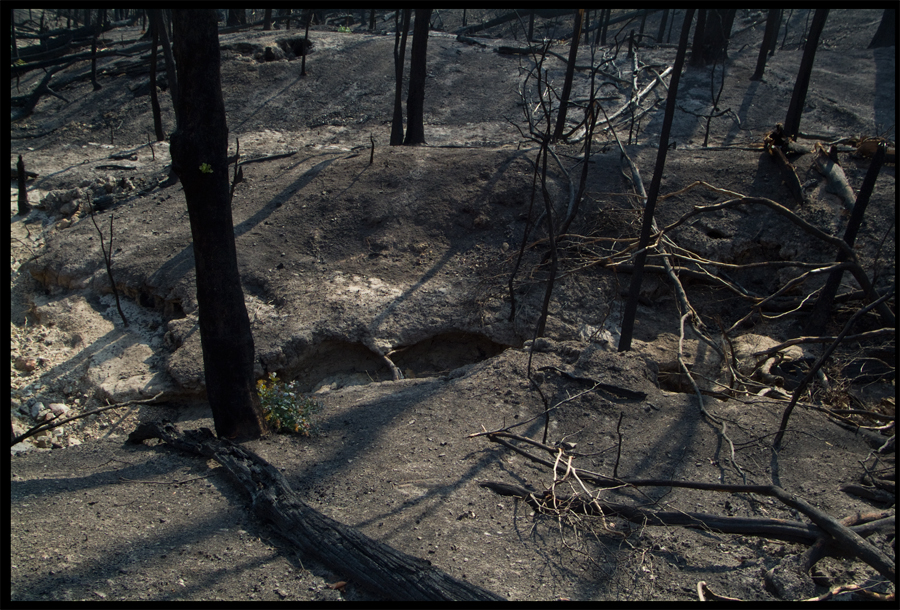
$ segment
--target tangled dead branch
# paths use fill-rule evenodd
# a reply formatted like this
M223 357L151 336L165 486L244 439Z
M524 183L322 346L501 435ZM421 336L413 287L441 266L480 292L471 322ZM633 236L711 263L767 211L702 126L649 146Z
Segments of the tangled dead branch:
M766 520L737 520L696 513L662 513L644 508L610 503L600 503L598 498L589 493L578 500L566 498L564 503L570 506L577 506L582 512L599 510L602 515L618 515L632 522L653 525L678 525L770 537L791 536L793 540L813 545L822 536L829 538L829 544L870 565L891 581L895 579L895 563L886 554L861 537L873 533L868 529L854 530L803 499L776 485L733 485L659 479L620 479L577 468L571 462L574 455L565 455L561 447L553 447L504 430L476 433L469 437L483 436L551 469L555 478L561 469L578 477L579 481L588 481L600 488L643 487L678 487L728 493L749 493L776 498L785 505L806 515L815 527L775 520L774 524ZM487 482L481 485L499 494L521 498L539 510L547 500L556 511L561 504L556 499L552 488L543 493L503 483ZM530 444L553 456L553 461L528 452L515 444L512 440ZM893 528L893 517L883 517L889 520L878 524L877 528L888 527ZM736 522L749 531L735 529Z

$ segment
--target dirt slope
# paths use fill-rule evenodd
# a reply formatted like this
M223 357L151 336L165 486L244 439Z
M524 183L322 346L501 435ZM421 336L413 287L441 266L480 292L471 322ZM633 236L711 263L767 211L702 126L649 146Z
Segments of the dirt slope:
M509 24L475 46L438 31L429 38L424 148L388 147L393 90L392 35L314 30L304 78L298 60L258 61L253 55L295 33L246 31L221 36L223 85L233 152L236 137L246 164L233 206L240 270L256 344L258 372L295 380L325 404L312 438L277 435L247 445L281 470L307 501L336 519L512 600L689 600L702 580L721 595L757 600L809 598L841 583L886 588L877 572L857 561L828 559L818 563L816 579L784 576L767 586L764 572L789 565L805 546L700 530L635 526L623 521L537 515L523 503L494 495L478 483L497 480L544 490L554 481L548 469L471 434L533 419L546 407L527 376L530 343L544 294L547 246L528 248L517 278L513 320L507 284L529 217L535 144L522 141L519 89L528 58L496 54L494 47L525 45ZM187 428L213 425L204 392L193 283L195 270L181 186L167 183L167 144L145 145L152 128L145 75L129 74L112 58L103 65L100 92L82 81L42 99L32 117L12 121L12 164L20 152L39 179L29 184L29 198L43 205L23 220L11 200L11 408L19 430L61 407L73 414L111 402L162 395L158 405L130 406L68 424L61 431L15 446L11 464L12 600L375 600L352 582L342 592L325 587L345 578L292 551L248 511L245 499L217 465L161 446L124 444L136 421L167 417ZM611 133L596 139L582 212L570 232L596 240L564 248L545 338L537 342L530 369L549 405L569 399L549 420L548 442L577 442L575 466L624 477L743 483L716 428L704 420L677 367L679 314L673 289L661 275L645 277L632 353L615 352L629 273L597 266L608 238L636 236L640 223ZM816 169L813 153L793 159L806 199L796 203L759 142L785 113L800 56L796 39L769 59L765 81L751 82L762 26L757 12L738 11L720 107L732 112L712 121L708 148L702 147L706 122L691 115L710 107L710 69L685 70L661 192L674 193L699 180L730 191L776 200L824 231L841 236L846 222L845 206ZM879 435L849 432L813 409L798 409L778 460L768 447L790 392L821 347L806 345L776 391L749 397L706 396L706 408L724 420L747 483L779 484L839 518L885 507L838 490L860 482ZM895 49L866 50L881 11L831 11L813 74L801 131L836 139L880 135L895 141ZM783 260L783 268L729 268L729 278L754 294L770 295L803 271L803 264L833 261L834 252L773 211L740 207L698 217L672 233L677 244L707 258L738 265ZM810 399L821 405L893 413L893 338L840 351L826 368L830 390L817 386ZM805 521L803 516L763 497L651 488L602 492L607 501L652 503L660 509ZM895 284L895 166L884 166L857 241L858 258L881 291ZM715 334L751 311L746 300L696 278L684 280L692 304ZM657 86L627 150L649 184L658 144L664 90ZM96 217L106 236L113 216L115 277L130 325L125 329L116 312L95 226L83 210L91 199L104 209ZM740 345L760 335L772 345L801 334L801 316L785 315L739 327L731 338ZM689 333L685 356L707 390L718 393L724 372L705 345ZM723 194L698 188L662 201L656 220L669 225L695 206L725 201ZM645 401L602 394L545 366L648 394ZM839 156L850 185L857 192L870 162L843 151ZM674 61L674 47L640 48L639 60L661 71ZM553 165L549 192L561 214L571 191L565 174ZM572 177L580 175L580 146L559 146L561 162ZM626 86L604 87L607 113L627 102ZM861 302L842 304L828 334L836 334ZM611 65L628 81L632 65L623 48ZM516 430L540 440L545 422L541 417ZM587 72L578 72L573 97L588 97ZM170 99L161 91L166 130L174 128ZM380 354L388 354L406 378L396 382ZM869 540L893 555L892 538L878 533ZM140 35L134 28L107 34L110 42ZM791 35L802 30L806 11L794 11ZM871 313L857 331L880 328L881 320ZM18 86L29 92L42 75L31 72ZM800 298L822 283L816 280L785 296ZM565 64L554 61L549 76L560 82ZM448 32L460 16L441 10ZM654 79L643 70L640 88ZM847 277L841 292L857 288Z

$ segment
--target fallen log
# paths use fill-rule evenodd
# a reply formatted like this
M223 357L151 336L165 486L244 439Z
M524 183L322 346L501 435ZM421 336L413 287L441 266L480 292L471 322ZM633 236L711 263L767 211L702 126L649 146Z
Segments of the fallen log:
M32 70L56 66L77 61L84 61L92 59L93 54L90 51L76 54L68 55L58 58L32 62L18 65L10 66L11 76L21 76ZM96 58L119 55L129 55L147 50L151 47L151 43L139 43L127 48L119 50L111 50L101 51L96 53Z
M129 442L138 443L151 438L158 438L178 449L213 459L221 464L244 487L251 499L251 507L258 516L272 524L275 530L305 553L315 557L333 570L393 600L424 601L505 601L503 597L474 585L457 579L433 566L427 561L408 555L363 534L320 513L302 501L279 471L252 451L224 439L217 439L208 428L181 433L172 423L142 423L129 437Z
M72 47L73 36L71 32L67 32L57 38L53 39L47 39L40 45L22 48L18 52L18 59L24 63L31 62L42 61L59 57L69 52Z
M859 513L847 517L841 520L842 524L853 529L862 535L877 526L884 525L893 530L895 525L895 516L884 511L877 513L872 513L864 515ZM801 570L805 573L809 573L813 566L821 559L830 554L838 554L840 550L833 546L833 538L823 533L807 550L801 557ZM864 527L857 525L862 523Z
M58 66L48 71L41 81L32 93L27 96L23 96L21 100L11 101L11 105L20 106L23 108L19 114L13 117L14 121L31 115L34 111L40 98L45 94L50 94L61 97L50 88L49 84L52 78L56 73L66 69L72 65L75 61L71 61L63 66Z
M474 38L468 37L461 35L457 35L457 41L463 43L481 46L482 47L487 47L487 45L481 42Z

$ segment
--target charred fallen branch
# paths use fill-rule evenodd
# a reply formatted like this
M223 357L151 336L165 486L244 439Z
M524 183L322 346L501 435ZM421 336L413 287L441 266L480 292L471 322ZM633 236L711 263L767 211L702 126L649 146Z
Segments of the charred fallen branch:
M779 430L773 442L773 447L778 450L787 428L787 424L792 411L800 397L817 372L842 341L859 318L868 311L885 302L893 295L893 289L888 293L872 303L856 312L847 322L841 332L812 366L793 393L791 400L784 412Z
M474 601L501 601L505 598L469 583L461 581L434 567L428 562L406 554L367 536L320 513L302 501L279 471L252 451L223 439L217 439L208 428L181 433L172 423L144 423L129 435L129 442L140 443L147 439L158 438L180 450L213 459L221 464L249 494L253 511L264 520L272 524L275 530L303 552L315 557L332 569L393 600Z
M749 493L777 498L784 504L806 515L817 526L807 532L821 531L816 536L805 538L806 543L813 544L820 536L827 536L831 545L871 566L888 579L895 580L895 562L883 552L865 540L860 534L805 500L776 485L734 485L660 479L620 479L580 469L571 465L571 455L564 461L562 448L550 446L503 430L478 433L469 436L486 436L489 440L503 445L533 461L553 469L554 479L560 471L572 475L580 481L587 481L601 488L626 487L677 487L729 493ZM678 512L661 514L647 509L600 502L596 496L579 499L580 506L592 505L599 515L617 514L631 521L660 525L689 525L693 527L704 527L701 523L717 524L712 529L735 526L736 522L719 517L706 522L708 515ZM787 529L779 529L767 520L758 520L754 524L745 519L741 526L750 528L749 535L807 536L800 531L804 528L790 524ZM519 497L540 504L541 498L547 499L545 494L533 492L502 483L482 484L497 493ZM509 440L515 440L536 446L556 457L552 461L527 452ZM571 506L579 506L573 498L566 498ZM554 506L560 507L559 498L554 498ZM736 533L749 533L742 531L719 529Z
M154 396L146 399L137 399L114 404L87 411L71 417L60 419L61 413L55 416L51 420L43 422L31 428L22 434L17 436L14 433L11 439L11 445L14 445L42 432L47 432L63 425L69 422L110 410L138 404L151 404L162 395L161 391Z
M548 490L539 492L504 483L484 482L479 485L499 495L522 499L533 509L538 512L558 511L562 508L581 514L607 517L619 517L635 524L653 526L679 526L710 531L761 537L808 545L824 540L823 549L827 549L832 540L821 528L805 523L780 519L760 519L737 517L726 517L705 513L677 511L658 511L644 507L601 501L578 494L563 496ZM894 515L883 511L867 516L855 515L847 524L853 532L869 535L877 531L886 532L894 529Z
M62 66L58 66L53 69L48 71L35 89L30 95L17 97L10 100L10 106L22 106L22 110L18 115L13 117L13 120L30 116L33 112L41 97L46 94L50 94L59 97L68 103L68 101L50 88L49 84L53 76L58 72L66 69L72 65L75 61L71 61Z

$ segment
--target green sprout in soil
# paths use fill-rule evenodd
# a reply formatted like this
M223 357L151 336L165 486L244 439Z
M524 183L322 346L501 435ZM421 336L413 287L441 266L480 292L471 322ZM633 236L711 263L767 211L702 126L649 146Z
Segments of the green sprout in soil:
M278 380L275 372L269 374L268 379L261 379L257 381L257 391L261 401L261 405L268 424L277 431L297 433L308 437L314 430L310 417L321 410L323 406L320 402L299 392L296 381L286 383Z

